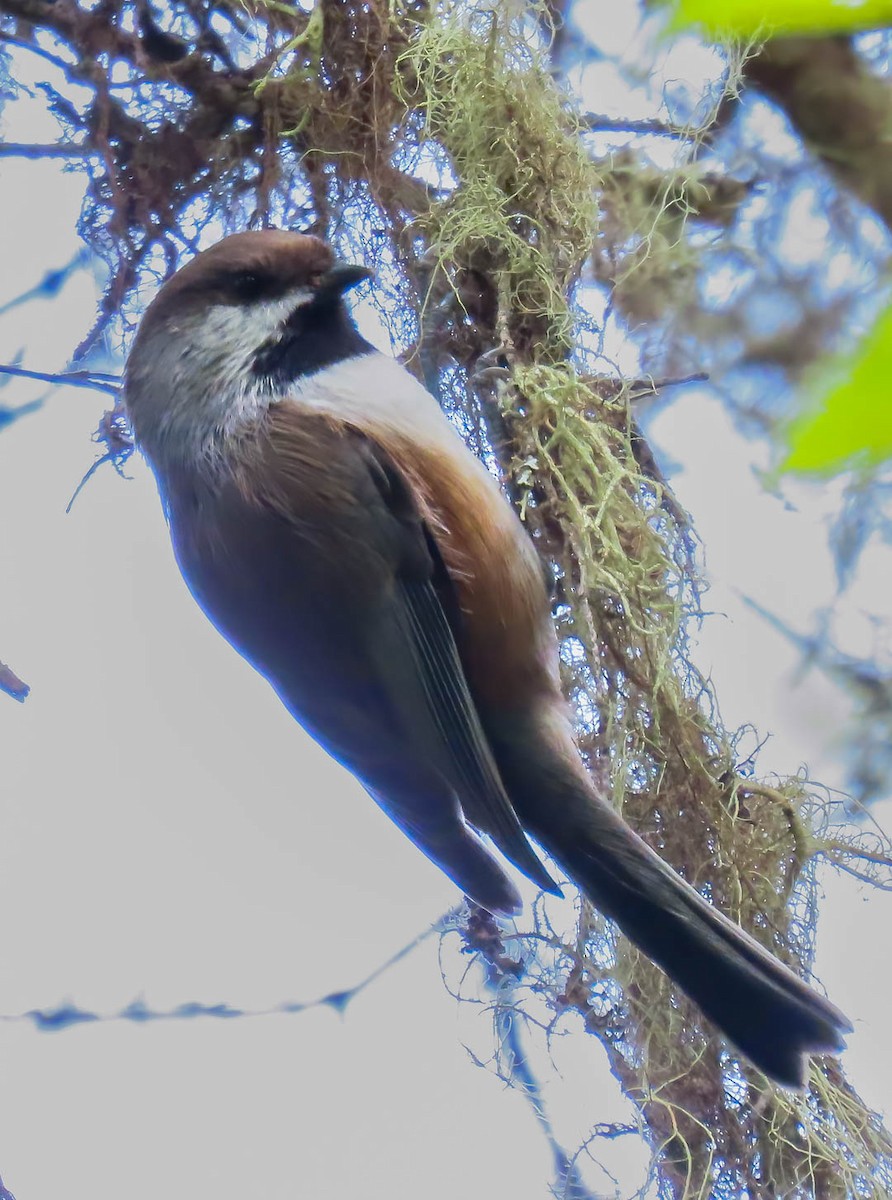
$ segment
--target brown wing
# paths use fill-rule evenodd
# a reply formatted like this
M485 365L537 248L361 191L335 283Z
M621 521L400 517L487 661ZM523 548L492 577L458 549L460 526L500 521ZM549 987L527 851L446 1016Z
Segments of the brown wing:
M406 482L383 449L354 432L360 454L367 464L390 518L397 525L404 548L396 574L398 593L394 613L426 700L424 719L433 723L443 755L449 761L448 775L458 794L463 812L473 825L492 836L503 853L539 886L557 892L556 885L531 849L502 782L465 678L455 639L455 626L461 619L458 603L447 571L432 534L423 521Z

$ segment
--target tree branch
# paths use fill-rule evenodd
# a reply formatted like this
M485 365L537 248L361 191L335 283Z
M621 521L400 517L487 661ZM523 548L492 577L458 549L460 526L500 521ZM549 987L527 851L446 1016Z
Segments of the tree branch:
M0 317L19 306L36 299L50 299L58 295L71 275L88 261L88 253L83 247L64 266L47 271L38 282L0 306ZM0 155L2 155L2 146L0 146ZM14 366L19 367L17 362Z
M58 386L67 386L97 390L116 397L120 394L121 380L115 381L115 377L93 372L86 370L54 373L34 371L11 365L0 364L0 373L49 383Z
M185 1002L171 1009L151 1009L142 1000L136 1000L115 1013L103 1014L67 1003L52 1009L34 1009L14 1015L5 1015L1 1020L28 1020L40 1031L57 1032L88 1023L119 1021L139 1023L192 1019L200 1017L223 1019L247 1018L280 1014L296 1014L320 1007L330 1006L342 1014L349 1003L391 968L408 956L431 936L441 934L453 924L462 906L457 906L444 914L361 980L347 989L330 993L311 1001L285 1001L272 1007L260 1009L243 1009L225 1003L209 1004L198 1002ZM0 1200L5 1199L0 1191Z
M512 959L505 949L502 930L495 918L485 909L472 903L466 923L459 930L465 953L479 954L485 965L487 985L494 995L494 1021L503 1053L504 1065L499 1075L521 1092L532 1110L551 1151L555 1173L554 1195L567 1200L604 1200L586 1186L574 1160L558 1141L547 1111L542 1091L526 1052L521 1035L521 1019L519 1006L515 1005L514 994L525 969L524 961Z
M82 158L99 153L95 148L75 143L33 144L0 142L0 158L10 158L14 157L32 160L55 158Z
M688 126L676 125L656 119L632 120L620 118L616 119L593 113L585 113L582 120L590 132L607 132L628 133L638 135L653 135L684 139L691 139L696 136L697 130Z
M4 663L0 661L0 690L20 702L24 702L30 691L30 687L26 684Z
M771 40L745 64L745 76L783 110L808 147L840 182L869 206L892 230L892 155L888 152L892 133L892 89L888 80L873 74L847 37L790 37Z

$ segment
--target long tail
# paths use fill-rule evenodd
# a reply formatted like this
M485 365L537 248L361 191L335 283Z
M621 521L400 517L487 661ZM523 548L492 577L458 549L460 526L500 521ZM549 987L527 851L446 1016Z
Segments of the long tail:
M835 1052L843 1048L843 1035L853 1027L843 1014L701 896L654 853L595 792L587 777L569 768L565 755L543 772L541 755L519 754L501 758L506 766L521 766L508 784L527 829L563 868L598 909L613 919L625 934L684 990L713 1022L757 1067L782 1084L800 1088L806 1081L806 1054Z
M587 838L580 844L547 846L596 907L614 919L626 935L668 974L755 1065L780 1083L796 1087L805 1085L807 1053L837 1052L843 1045L842 1035L852 1027L843 1014L714 907L669 868L649 848L623 827L620 835L601 829L596 838Z

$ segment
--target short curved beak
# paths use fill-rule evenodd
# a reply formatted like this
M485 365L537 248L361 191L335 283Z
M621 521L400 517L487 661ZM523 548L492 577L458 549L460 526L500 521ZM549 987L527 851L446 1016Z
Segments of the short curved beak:
M317 297L332 296L338 296L362 282L372 278L374 273L364 266L352 264L337 264L322 275L315 290Z

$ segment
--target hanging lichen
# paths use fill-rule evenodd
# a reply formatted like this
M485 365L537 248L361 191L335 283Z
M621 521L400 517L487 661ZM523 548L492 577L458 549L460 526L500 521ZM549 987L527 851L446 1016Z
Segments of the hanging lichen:
M572 331L568 294L596 237L599 174L580 142L580 124L558 94L543 57L541 26L533 26L534 9L525 14L527 24L506 6L484 9L457 3L441 6L437 19L426 23L402 60L406 103L419 108L423 118L421 137L435 139L447 154L459 186L418 220L415 227L435 251L441 269L469 268L497 278L501 308L514 324L522 322L541 359L560 360L570 351Z
M560 618L566 683L580 713L579 742L627 818L660 854L715 903L799 972L808 972L813 952L816 862L825 853L879 879L889 860L852 840L840 845L823 806L800 777L768 785L738 771L733 738L723 730L710 689L687 658L685 633L696 601L689 565L689 530L664 486L644 471L627 390L593 385L567 367L518 369L514 379L523 403L510 410L526 521L539 542L548 546L564 583ZM767 1194L788 1197L855 1195L882 1200L892 1186L892 1144L879 1118L862 1107L833 1059L813 1063L810 1091L802 1098L772 1087L722 1043L661 971L592 914L582 913L582 935L532 972L531 994L564 978L560 1005L577 1010L607 1047L612 1069L640 1109L669 1195L687 1200Z

